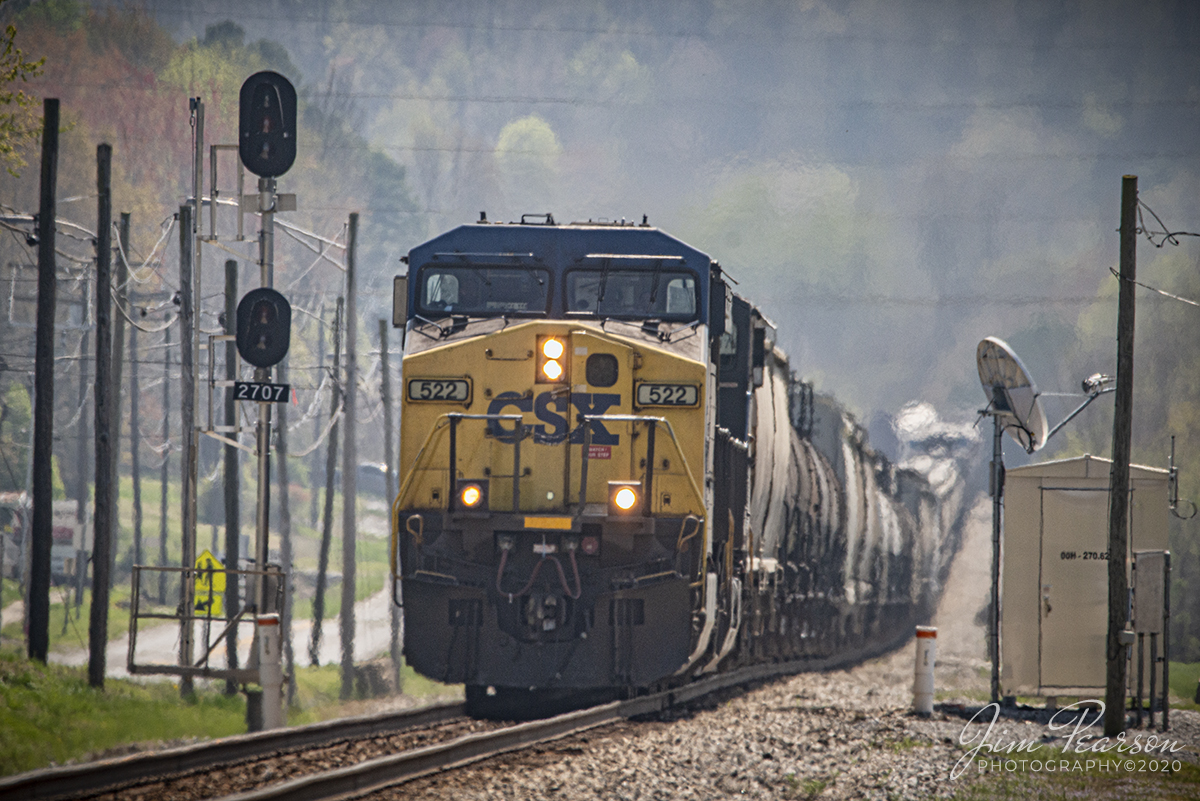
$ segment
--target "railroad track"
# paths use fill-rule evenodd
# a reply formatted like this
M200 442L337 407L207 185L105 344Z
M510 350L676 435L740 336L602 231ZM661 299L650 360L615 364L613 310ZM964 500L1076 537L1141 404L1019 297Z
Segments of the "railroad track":
M440 704L409 711L375 714L224 738L215 741L110 759L28 772L0 779L0 799L47 799L92 796L124 787L256 760L284 753L330 745L343 741L377 737L439 725L465 718L464 704L459 702Z
M319 801L359 797L418 778L455 769L505 753L516 751L631 718L658 713L677 707L724 689L809 670L823 670L847 664L845 657L834 660L804 660L781 663L755 665L725 674L720 674L670 690L566 713L550 718L467 735L450 741L365 761L356 765L302 777L251 791L223 797L220 801Z
M664 712L721 690L781 676L845 666L869 655L862 653L830 659L812 659L754 665L703 679L674 689L566 713L550 718L480 731L359 761L354 764L269 783L277 772L264 769L262 777L240 783L261 786L229 795L202 791L187 797L218 798L222 801L314 801L362 796L385 788L631 718ZM93 797L138 784L138 794L153 798L154 792L144 793L144 785L226 766L262 760L347 741L372 739L449 724L466 717L462 703L450 703L408 712L375 715L226 738L214 742L65 767L35 771L0 780L0 799L45 799Z

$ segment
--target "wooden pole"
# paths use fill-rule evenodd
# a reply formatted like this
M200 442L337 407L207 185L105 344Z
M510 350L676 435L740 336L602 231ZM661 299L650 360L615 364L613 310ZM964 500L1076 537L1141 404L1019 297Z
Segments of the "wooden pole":
M342 494L343 498L341 615L341 685L340 698L345 701L353 695L354 675L353 652L355 628L356 568L356 477L357 473L356 420L357 377L356 351L357 316L355 267L358 214L353 212L349 217L349 229L347 245L346 284L346 335L345 406L343 446Z
M1127 557L1128 548L1129 482L1131 447L1135 302L1137 211L1137 176L1125 175L1122 182L1120 238L1120 275L1117 335L1117 365L1110 493L1108 552L1108 613L1105 736L1114 737L1125 729L1126 686L1126 646L1122 640L1127 621L1128 592Z
M336 469L338 432L337 415L341 399L340 350L340 335L343 312L343 298L339 296L336 303L333 340L333 356L330 415L331 423L326 449L325 482L321 541L318 560L318 572L313 604L313 618L309 648L310 665L316 666L320 665L319 654L324 614L324 605L329 555L331 546L334 484L334 474Z
M38 294L36 310L34 428L32 488L31 565L29 585L29 615L28 657L45 663L48 655L53 500L52 463L54 394L54 340L56 297L55 233L59 114L59 99L45 98L44 103L40 199L38 226Z
M111 195L110 191L111 147L103 144L97 149L99 202L97 232L96 321L96 369L94 391L95 482L93 524L94 533L92 594L89 627L89 683L92 687L103 688L105 675L111 534L113 526L110 415L112 388L111 283Z

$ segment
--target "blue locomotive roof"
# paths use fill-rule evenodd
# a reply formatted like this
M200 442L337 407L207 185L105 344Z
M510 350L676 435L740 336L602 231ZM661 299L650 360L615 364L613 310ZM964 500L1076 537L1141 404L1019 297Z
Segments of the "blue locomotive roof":
M547 300L549 317L562 318L568 310L566 273L587 270L668 272L672 275L694 274L695 309L691 317L705 323L708 315L709 273L711 261L708 255L651 226L584 223L558 224L502 224L482 222L459 226L413 248L408 258L410 277L409 316L418 313L419 294L417 290L422 270L435 264L437 269L452 269L456 265L496 265L531 271L535 278L544 270L551 276ZM598 304L591 312L602 317L607 314Z

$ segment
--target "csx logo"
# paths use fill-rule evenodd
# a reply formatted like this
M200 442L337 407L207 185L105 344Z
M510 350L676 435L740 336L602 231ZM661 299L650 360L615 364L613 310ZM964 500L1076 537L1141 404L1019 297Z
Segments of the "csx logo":
M558 444L569 438L571 443L584 442L585 429L582 422L572 430L567 415L573 406L576 418L581 415L600 415L620 403L620 394L592 393L571 393L568 398L562 391L548 390L534 397L527 397L517 392L507 392L497 395L488 406L488 415L511 414L513 409L523 412L533 412L542 423L527 427L532 433L534 441L540 444ZM591 443L599 445L619 445L619 435L608 431L601 421L591 421ZM488 422L488 433L503 441L511 441L516 433L516 427L503 421L492 420Z

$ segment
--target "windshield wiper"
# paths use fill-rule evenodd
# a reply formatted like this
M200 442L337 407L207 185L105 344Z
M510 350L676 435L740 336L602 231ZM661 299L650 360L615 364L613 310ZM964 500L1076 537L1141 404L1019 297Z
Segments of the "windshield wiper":
M651 291L649 300L650 306L648 310L653 310L653 307L656 301L662 265L662 260L660 259L655 262Z
M439 331L439 336L435 337L429 334L420 328L414 329L431 339L437 340L445 337L449 335L449 329L445 329L438 323L434 321L416 314L412 318L435 328Z
M600 283L598 295L596 303L596 314L600 312L601 305L604 299L610 263L610 259L604 259L602 263L602 267Z

